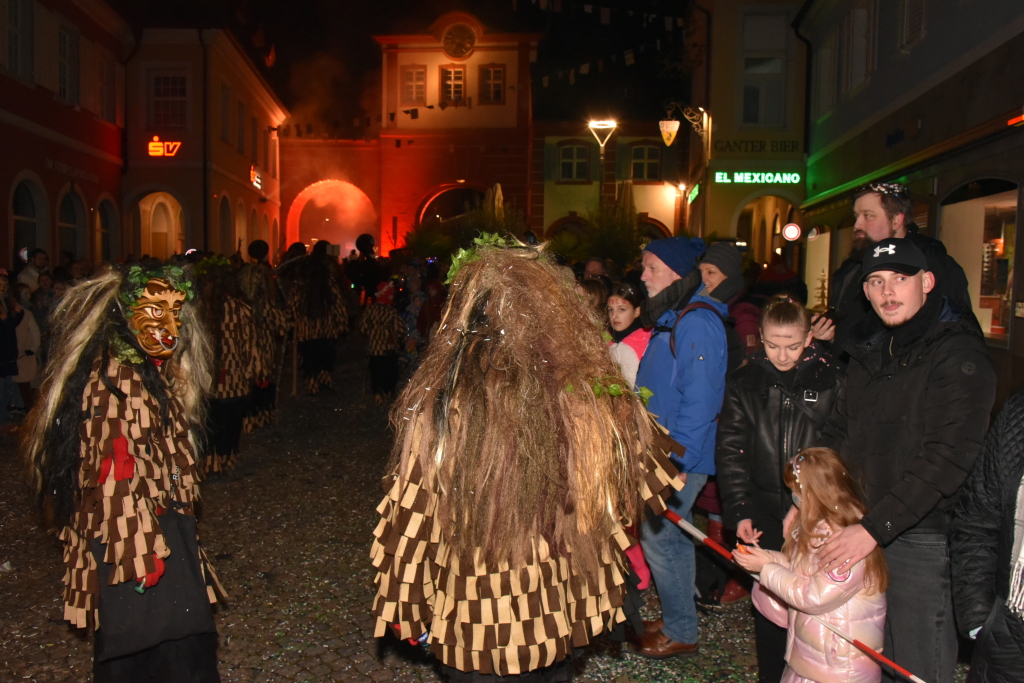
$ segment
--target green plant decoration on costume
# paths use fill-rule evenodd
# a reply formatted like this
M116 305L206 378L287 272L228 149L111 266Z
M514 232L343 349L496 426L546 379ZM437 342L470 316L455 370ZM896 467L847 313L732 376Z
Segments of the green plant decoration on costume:
M192 281L186 277L183 269L175 265L165 265L155 269L146 269L137 265L131 267L125 279L119 297L123 307L125 317L130 317L134 314L131 308L141 297L147 283L151 280L166 280L172 288L185 294L185 300L190 303L195 297Z
M119 363L124 364L140 365L145 361L141 353L119 336L114 336L111 345L113 347L114 355Z
M473 238L474 247L470 249L460 248L452 257L452 263L444 284L448 285L453 282L459 270L464 266L475 261L480 258L478 251L481 248L510 248L520 246L526 246L513 239L505 238L495 233L481 233L480 237Z

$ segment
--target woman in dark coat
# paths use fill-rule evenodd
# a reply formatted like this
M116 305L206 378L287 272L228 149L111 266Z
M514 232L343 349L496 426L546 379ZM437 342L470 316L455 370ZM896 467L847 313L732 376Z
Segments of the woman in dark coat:
M738 538L747 543L758 542L764 549L781 550L783 541L783 521L792 505L791 493L782 479L788 461L802 449L817 443L817 433L825 423L838 396L843 380L842 369L812 342L809 312L800 304L789 297L780 297L765 307L761 331L763 347L751 356L748 363L734 372L728 381L719 420L716 445L717 478L726 526L736 529ZM786 630L775 625L755 610L755 632L760 683L778 683L785 667Z
M983 449L961 491L950 533L953 597L958 627L963 635L976 640L968 683L1015 683L1024 680L1024 480L1024 392L1019 392L1008 400L986 438Z

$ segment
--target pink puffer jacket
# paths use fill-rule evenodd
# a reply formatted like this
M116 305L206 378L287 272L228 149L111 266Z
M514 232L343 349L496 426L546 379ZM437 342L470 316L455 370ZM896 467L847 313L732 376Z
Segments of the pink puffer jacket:
M806 679L820 683L879 683L882 670L869 657L813 619L810 615L815 615L849 634L866 645L880 651L882 647L886 608L885 593L868 594L864 587L864 561L858 562L847 574L819 573L816 552L792 562L782 553L769 551L774 560L762 568L759 585L755 587L752 598L759 611L775 623L788 628L786 660L793 672Z

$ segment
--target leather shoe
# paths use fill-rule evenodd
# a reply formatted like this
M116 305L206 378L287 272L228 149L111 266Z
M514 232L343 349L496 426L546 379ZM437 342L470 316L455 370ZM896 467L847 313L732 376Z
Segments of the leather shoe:
M664 659L672 657L691 657L699 654L699 643L688 644L676 642L667 637L662 631L658 630L657 632L644 634L637 642L636 653L649 659Z
M661 618L652 621L644 620L644 634L650 634L658 632L663 628L664 624L664 620Z

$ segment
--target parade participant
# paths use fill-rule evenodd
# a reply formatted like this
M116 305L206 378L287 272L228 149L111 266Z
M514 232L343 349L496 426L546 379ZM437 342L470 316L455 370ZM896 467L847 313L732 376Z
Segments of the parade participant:
M393 306L395 289L390 282L382 282L378 286L372 301L366 308L359 322L358 331L368 337L369 374L375 402L382 403L391 398L395 391L398 380L398 355L406 325Z
M764 345L728 381L717 430L716 451L717 478L726 525L736 530L740 541L776 551L783 548L783 521L791 506L791 495L784 483L784 473L790 460L802 449L817 442L817 434L826 422L842 386L844 371L812 341L810 313L799 303L783 295L765 307L760 334ZM755 610L755 633L760 683L778 683L783 674L786 643L785 631Z
M996 378L986 345L975 326L940 294L924 254L909 239L884 239L864 257L862 289L873 309L842 341L841 349L851 356L846 383L818 443L840 452L864 493L867 510L863 520L834 533L820 552L822 565L831 569L856 562L883 546L890 575L885 642L886 655L931 683L952 683L958 645L950 585L949 531L953 508L961 488L980 451L995 396Z
M945 297L958 311L962 318L981 335L981 330L973 313L967 279L963 269L947 252L942 242L922 234L913 220L913 203L908 187L899 183L876 182L861 187L854 193L854 238L849 257L842 263L833 276L829 290L832 313L819 319L814 326L816 338L833 341L842 347L843 337L849 334L870 311L870 306L861 293L861 273L865 256L883 239L896 238L905 239L914 244L924 255L927 262L927 270L935 275L939 294Z
M536 248L484 236L472 252L461 251L453 262L451 295L436 336L392 411L397 438L371 554L377 571L376 636L392 628L402 638L421 639L441 661L444 675L454 682L498 680L569 681L571 652L626 620L626 527L642 515L644 500L657 512L663 511L662 491L682 486L665 454L652 446L653 426L640 398L627 390L602 341L596 321L574 292L571 273Z
M703 286L695 260L706 250L702 239L674 237L652 241L643 252L643 279L649 295L640 318L645 326L655 328L638 372L637 384L653 391L649 409L682 447L671 454L687 485L680 493L671 495L667 506L686 521L692 521L691 507L710 475L715 474L714 451L716 421L724 393L727 365L727 338L723 318L727 311L726 305L696 291ZM648 622L638 644L638 653L649 658L690 657L699 652L697 615L695 601L695 558L693 542L677 526L658 516L645 519L640 540L661 600L663 619Z
M635 388L636 375L651 335L651 331L644 328L640 321L641 305L644 299L639 289L630 283L619 283L607 301L606 307L612 338L609 342L609 349L624 378Z
M740 548L734 555L734 560L746 570L760 575L752 597L757 609L779 626L788 627L787 664L781 683L879 683L882 671L877 663L849 642L841 639L816 619L829 622L871 648L881 650L885 620L888 577L883 551L878 547L864 559L840 569L821 570L819 555L824 542L833 533L860 520L867 511L845 464L833 450L809 447L786 464L784 479L796 508L782 552L757 548Z
M252 308L242 300L234 272L227 259L222 256L209 256L195 266L204 327L210 334L214 360L214 382L210 394L207 426L208 444L208 455L203 464L203 473L227 471L237 464L244 420L251 406L257 380L266 377L268 373L263 364L265 357L256 350L257 328Z
M348 315L342 294L327 254L328 241L319 240L310 256L293 260L281 268L282 284L290 314L295 323L295 335L309 394L317 394L322 387L333 388L333 373L335 365L335 346L339 338L348 328Z
M164 265L150 269L134 266L125 273L113 269L67 291L54 317L53 339L40 399L30 415L25 447L35 487L49 522L64 542L65 577L64 616L74 627L95 629L94 675L97 682L176 681L219 682L216 666L217 636L210 605L220 588L203 551L198 547L194 505L199 496L193 433L203 421L204 390L211 385L209 342L194 309L192 284L180 267Z
M276 419L277 383L279 369L281 365L280 352L282 341L293 325L288 310L283 304L277 284L266 260L269 248L263 240L256 240L249 245L248 254L255 262L241 266L237 274L238 286L243 299L251 309L254 326L254 358L262 372L255 376L255 387L248 415L244 421L244 432L251 433Z
M959 630L963 636L976 641L967 682L973 683L1006 683L1024 680L1024 442L1024 392L1018 392L1007 401L986 437L982 452L966 481L955 509L950 535L953 598Z
M23 310L10 288L9 273L5 270L0 268L0 429L11 434L17 430L17 425L11 423L9 406L16 398L18 388L14 378L18 375L19 348L17 334L17 330L27 313Z

